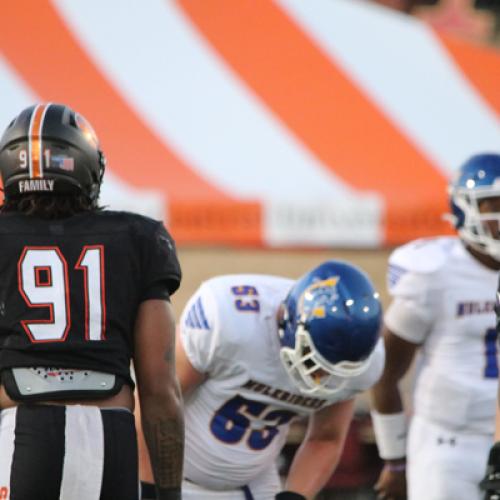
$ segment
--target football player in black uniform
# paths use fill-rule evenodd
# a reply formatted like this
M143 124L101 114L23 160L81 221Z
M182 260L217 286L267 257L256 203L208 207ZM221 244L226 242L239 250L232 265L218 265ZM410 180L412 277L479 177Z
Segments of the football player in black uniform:
M93 129L85 119L67 106L56 104L39 104L23 110L8 126L0 141L0 171L5 191L0 216L0 498L15 500L137 500L139 496L136 435L132 412L134 383L129 369L132 358L139 392L143 426L154 470L159 499L180 499L183 451L183 419L174 358L174 318L169 298L180 285L181 273L173 240L160 222L138 215L99 209L98 196L106 163Z

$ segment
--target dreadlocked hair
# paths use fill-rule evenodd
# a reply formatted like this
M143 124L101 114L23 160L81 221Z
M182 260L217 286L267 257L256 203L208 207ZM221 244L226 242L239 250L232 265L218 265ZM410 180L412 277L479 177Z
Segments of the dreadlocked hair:
M11 199L6 199L0 207L0 213L16 212L31 216L35 216L46 219L58 219L68 217L83 212L98 210L103 209L98 206L96 199L93 201L83 194L75 195L34 194L27 194L29 195L18 196Z

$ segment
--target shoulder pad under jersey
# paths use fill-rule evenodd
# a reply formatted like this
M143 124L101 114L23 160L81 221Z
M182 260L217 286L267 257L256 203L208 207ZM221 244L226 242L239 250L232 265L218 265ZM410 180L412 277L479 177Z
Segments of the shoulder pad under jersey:
M454 247L459 243L457 238L449 237L438 237L436 238L426 238L415 240L396 249L389 258L387 274L387 285L389 290L394 291L397 284L406 283L410 288L423 285L421 280L428 284L428 277L434 273L438 272L447 262L451 254ZM435 280L431 280L435 286L439 283ZM407 280L411 277L410 281Z
M457 243L457 238L453 237L439 237L435 238L424 238L412 241L394 250L389 259L389 266L412 272L429 274L438 271L447 261L453 249Z

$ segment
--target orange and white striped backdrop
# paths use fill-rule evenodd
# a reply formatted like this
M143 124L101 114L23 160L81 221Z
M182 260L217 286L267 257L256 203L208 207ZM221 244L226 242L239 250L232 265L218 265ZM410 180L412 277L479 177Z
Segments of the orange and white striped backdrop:
M86 116L98 132L109 165L102 198L113 207L130 209L163 218L180 244L217 243L274 246L345 246L376 247L449 230L439 216L447 210L446 180L468 155L481 151L500 151L500 54L494 50L441 36L417 20L360 0L16 0L3 3L0 19L0 123L2 128L24 107L36 101L66 102Z

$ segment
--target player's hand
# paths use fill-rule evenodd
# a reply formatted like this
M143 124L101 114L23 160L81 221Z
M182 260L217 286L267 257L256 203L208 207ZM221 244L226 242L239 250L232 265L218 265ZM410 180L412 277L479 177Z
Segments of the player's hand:
M481 497L485 500L500 500L500 488L499 479L493 479L487 474L485 478L481 481L480 486L481 490L485 491L484 497Z
M374 488L377 493L377 500L406 500L407 496L406 479L406 470L404 466L404 462L399 462L396 467L395 464L386 464L383 469Z
M486 474L482 481L480 483L481 490L485 491L484 500L500 500L500 442L496 442L490 450L487 467Z
M491 491L486 491L484 498L484 500L500 500L500 490L496 492L494 492L490 490Z

